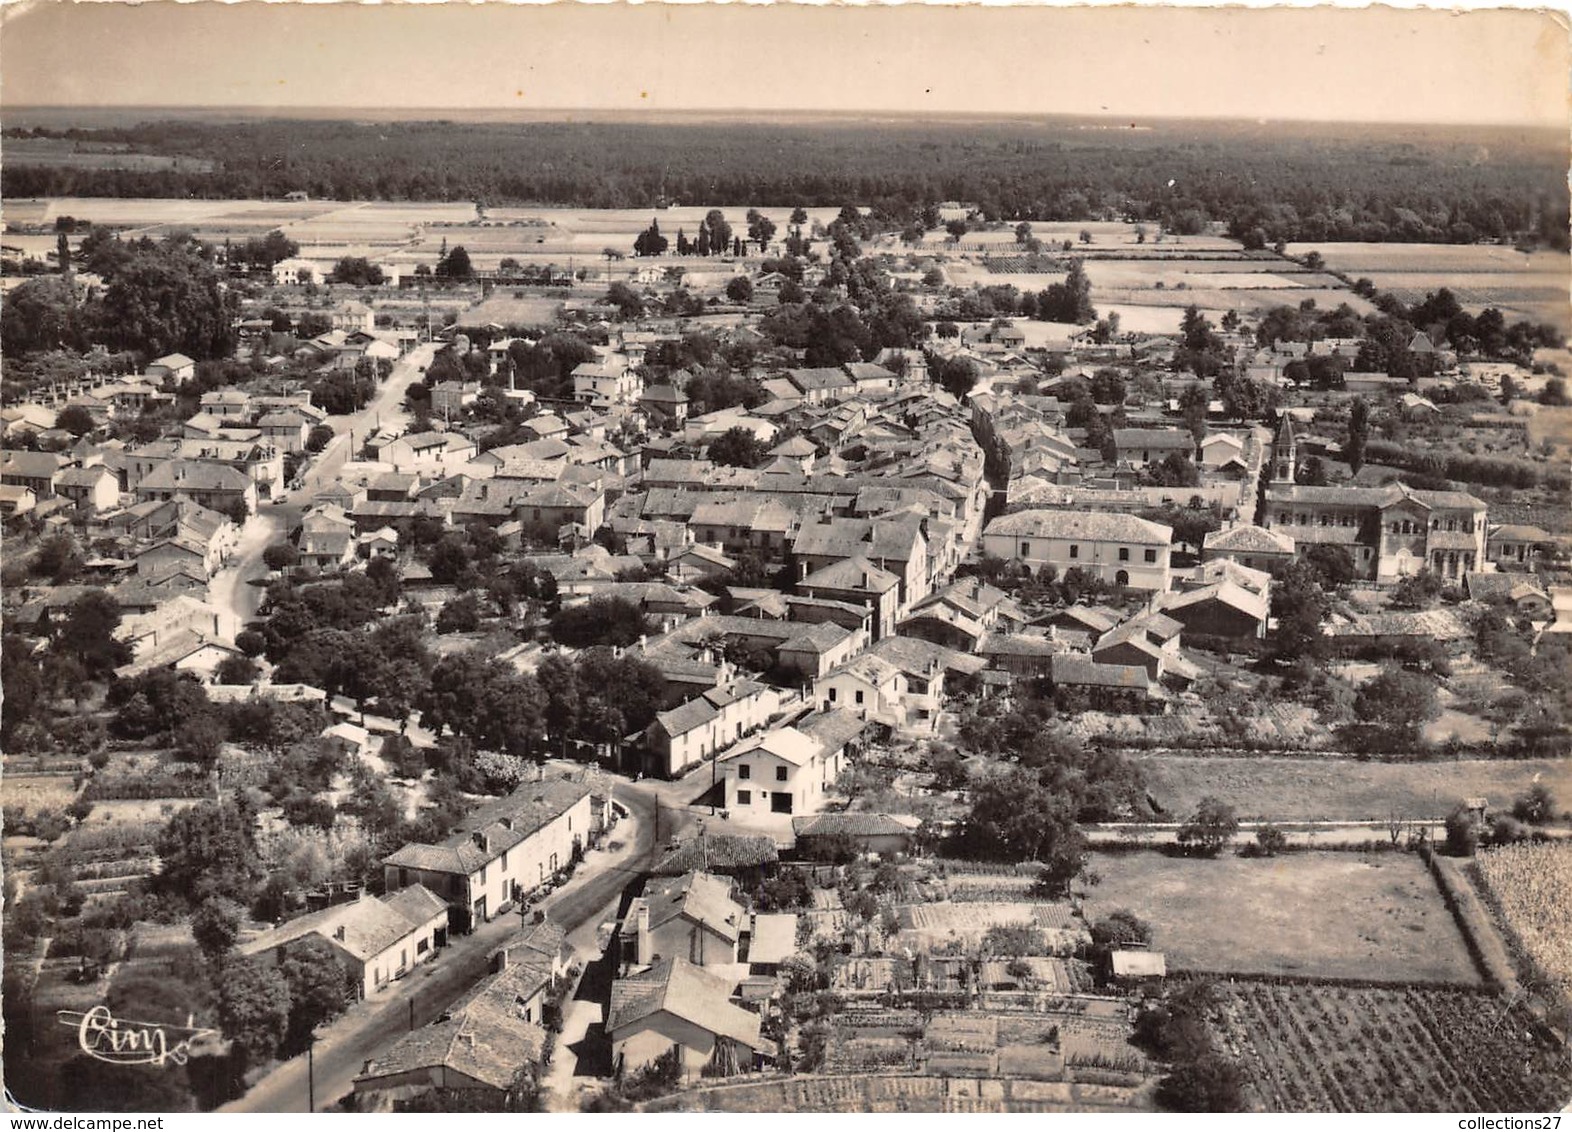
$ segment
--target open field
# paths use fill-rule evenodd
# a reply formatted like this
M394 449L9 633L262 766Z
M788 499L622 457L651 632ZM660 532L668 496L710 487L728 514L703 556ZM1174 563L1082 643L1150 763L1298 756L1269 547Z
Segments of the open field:
M1557 1050L1533 1032L1532 1021L1519 1005L1511 1007L1505 1020L1502 1001L1484 992L1442 989L1275 985L1243 981L1219 986L1223 1004L1212 1021L1221 1045L1238 1060L1247 1081L1247 1091L1258 1108L1278 1112L1498 1112L1555 1111L1565 1104L1572 1089Z
M1417 856L1407 854L1299 853L1267 860L1224 856L1212 860L1180 858L1144 852L1092 855L1091 868L1102 880L1087 891L1084 911L1090 921L1119 909L1129 909L1153 925L1153 948L1166 952L1170 969L1368 979L1397 982L1420 980L1475 984L1479 980L1463 940L1434 883Z
M1148 780L1148 789L1171 815L1189 816L1203 797L1213 794L1233 806L1244 820L1384 820L1394 813L1404 818L1443 818L1462 797L1486 797L1495 808L1509 807L1513 797L1526 791L1536 779L1546 784L1558 798L1572 798L1572 760L1467 760L1420 763L1389 763L1303 758L1206 758L1161 755L1135 757Z
M1564 1001L1572 1001L1572 845L1565 843L1508 845L1479 853L1476 866L1496 909L1531 960L1555 986Z
M1563 448L1572 447L1572 407L1542 407L1526 420L1530 441L1536 447L1547 441Z
M1288 245L1288 254L1298 257L1317 250L1329 268L1350 275L1369 277L1376 286L1407 302L1421 302L1426 294L1447 286L1466 308L1476 310L1496 305L1509 320L1526 319L1551 323L1564 331L1572 330L1572 262L1566 255L1548 251L1527 253L1500 245L1399 244L1326 243Z

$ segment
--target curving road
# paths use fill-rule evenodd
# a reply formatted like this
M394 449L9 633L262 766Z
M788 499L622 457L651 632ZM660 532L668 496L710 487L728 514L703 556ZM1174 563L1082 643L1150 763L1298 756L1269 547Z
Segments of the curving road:
M326 1030L317 1043L313 1058L316 1109L322 1111L352 1091L353 1081L368 1061L381 1055L412 1027L431 1023L489 973L488 957L519 928L519 922L511 913L487 923L469 936L459 937L433 963L370 1002L360 1003ZM617 853L586 861L577 879L541 903L553 921L570 933L593 920L620 896L626 886L649 869L659 848L654 837L657 795L642 784L618 783L613 797L630 812L618 834L632 824L632 839ZM307 1112L308 1096L308 1060L303 1055L281 1065L259 1080L244 1096L219 1108L226 1112ZM661 822L663 844L678 816L663 807Z
M226 565L209 583L209 601L221 610L236 615L242 626L256 616L266 587L252 583L268 578L269 571L262 558L266 547L283 540L298 523L313 494L335 483L355 444L363 441L380 426L403 427L409 418L402 406L405 389L429 365L440 343L428 343L417 347L396 363L390 376L379 388L374 398L358 413L328 417L325 422L336 432L334 438L301 472L302 489L290 492L286 504L264 502L243 527L239 544Z

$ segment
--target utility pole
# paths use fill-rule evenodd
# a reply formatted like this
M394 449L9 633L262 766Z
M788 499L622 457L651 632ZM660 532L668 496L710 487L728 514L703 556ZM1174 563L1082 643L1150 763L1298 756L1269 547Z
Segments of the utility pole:
M315 1113L314 1098L314 1052L315 1036L313 1033L308 1042L308 1112Z

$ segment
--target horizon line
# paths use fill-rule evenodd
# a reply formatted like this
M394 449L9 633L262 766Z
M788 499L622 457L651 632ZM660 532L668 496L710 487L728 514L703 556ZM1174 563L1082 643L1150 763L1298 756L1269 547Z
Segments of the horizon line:
M1008 109L913 110L896 108L620 107L463 105L441 106L391 106L311 104L276 105L261 103L184 104L172 103L132 103L109 105L81 103L35 103L0 106L0 125L12 113L50 111L86 114L144 112L225 113L252 112L283 120L308 114L320 118L325 113L351 118L357 116L408 116L413 120L439 120L420 116L460 113L477 113L527 116L531 114L644 116L654 118L664 115L700 115L741 118L750 115L859 118L875 115L928 119L989 118L1022 120L1087 119L1102 121L1216 122L1262 124L1284 123L1363 126L1428 126L1448 129L1508 128L1562 132L1566 127L1560 122L1488 119L1457 121L1417 118L1321 118L1308 116L1133 113L1105 111L1039 111Z

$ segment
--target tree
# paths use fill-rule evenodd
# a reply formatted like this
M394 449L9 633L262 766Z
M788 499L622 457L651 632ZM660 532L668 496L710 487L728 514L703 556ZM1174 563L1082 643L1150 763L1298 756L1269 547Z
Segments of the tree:
M1152 937L1151 926L1127 910L1120 909L1112 912L1092 924L1090 931L1093 947L1103 952L1130 947L1144 947L1150 944Z
M620 597L595 597L585 603L561 609L551 620L550 631L553 639L562 644L578 648L588 648L600 645L623 647L633 644L650 631L650 627L639 606Z
M610 284L605 301L617 307L621 317L625 319L637 318L644 313L644 300L626 283L619 280Z
M1283 830L1275 825L1269 823L1259 826L1256 833L1256 846L1260 855L1268 857L1275 857L1287 849L1287 837Z
M776 231L777 226L773 221L755 210L750 210L747 216L749 239L758 244L761 253L765 252Z
M91 413L84 405L68 405L56 415L55 428L68 431L75 436L80 437L94 431L97 427Z
M358 286L379 286L385 282L385 277L381 268L371 263L364 257L345 257L339 258L329 277L330 281Z
M103 590L94 589L81 594L68 607L65 621L55 640L54 648L61 654L75 658L89 677L98 678L108 675L116 668L130 662L133 654L130 645L115 638L114 632L122 620L119 605Z
M302 1049L308 1043L315 1028L343 1013L347 1002L348 980L346 969L331 945L318 937L309 937L290 946L279 968L289 990L290 1004L285 1048Z
M1017 246L1024 246L1032 239L1033 233L1032 225L1029 222L1023 221L1016 225L1014 232L1015 242Z
M715 465L749 468L757 467L763 460L766 454L764 446L753 432L741 426L734 426L723 433L710 444L706 454Z
M733 302L745 303L751 300L754 294L754 287L751 279L744 275L739 275L732 278L727 284L725 293Z
M228 968L219 984L219 1017L224 1034L243 1048L248 1060L257 1063L265 1062L277 1050L287 1031L291 1006L289 988L280 970L257 959L247 959Z
M204 956L212 963L220 962L232 948L238 938L244 909L232 901L221 897L214 897L202 902L192 916L192 934Z
M971 792L971 808L963 827L963 838L970 850L996 859L1041 861L1044 866L1040 882L1045 890L1059 895L1068 891L1070 882L1086 868L1086 842L1068 798L1046 788L1032 771L1016 766L1006 773L978 784Z
M45 538L39 545L30 564L31 574L48 578L55 585L68 584L80 575L84 562L75 542L70 535L62 532Z
M299 553L297 548L292 544L285 542L271 544L264 548L263 555L264 564L271 570L285 570L293 567L299 563Z
M1206 796L1199 802L1195 815L1177 831L1177 839L1180 845L1190 847L1200 855L1215 857L1238 831L1239 823L1233 807L1212 796Z
M1512 811L1513 816L1521 821L1539 825L1547 824L1555 819L1556 809L1556 802L1550 789L1542 783L1535 783L1529 790L1514 800Z
M1447 853L1452 856L1465 857L1473 857L1477 849L1480 837L1479 823L1475 811L1459 806L1448 815L1445 822L1445 842Z
M243 904L253 892L262 872L254 835L254 813L236 803L208 801L174 814L154 842L163 867L153 883L156 889L176 898L198 903L213 897L223 897Z
M1039 296L1037 317L1042 320L1067 323L1086 324L1096 320L1096 312L1090 301L1090 284L1080 260L1072 262L1062 283L1049 285Z
M642 232L635 240L634 249L635 255L642 257L662 255L670 245L668 239L660 233L657 220L653 219L650 227Z
M218 758L227 735L227 729L223 720L215 712L205 712L182 719L174 730L174 754L179 759L206 767L212 765Z
M334 432L330 425L322 424L317 424L310 429L305 443L306 452L315 454L322 451L333 438Z
M1354 704L1355 717L1363 723L1383 729L1395 740L1416 742L1424 725L1436 717L1440 709L1434 680L1419 673L1393 668L1385 671L1369 681L1360 689Z
M1321 576L1316 566L1302 559L1296 559L1281 570L1275 580L1271 595L1271 613L1277 624L1271 635L1272 654L1280 660L1295 661L1303 657L1317 657L1325 650L1325 640L1320 627L1332 608L1320 583Z
M1154 1096L1160 1106L1172 1112L1240 1112L1245 1110L1242 1075L1231 1061L1209 1051L1203 1056L1179 1064L1166 1076L1160 1080Z
M472 279L474 275L474 270L468 251L461 245L457 245L440 260L436 268L436 274L440 277L461 281Z
M975 386L980 377L977 365L970 359L962 357L945 358L931 353L928 358L928 367L930 378L957 399L964 399Z
M465 633L474 632L479 629L481 621L479 600L476 594L472 592L457 597L444 604L438 615L435 626L438 633Z
M1369 405L1362 396L1354 400L1350 410L1347 438L1344 448L1344 456L1351 469L1357 473L1363 465L1365 452L1369 437Z
M706 213L701 231L701 241L707 232L710 250L715 254L725 254L733 240L732 230L720 209L713 209Z

